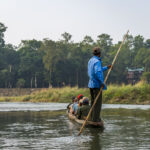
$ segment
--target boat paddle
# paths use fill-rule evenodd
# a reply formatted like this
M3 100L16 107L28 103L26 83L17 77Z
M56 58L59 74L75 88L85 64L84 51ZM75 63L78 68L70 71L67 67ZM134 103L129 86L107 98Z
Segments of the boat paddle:
M104 81L104 84L106 84L106 82L112 69L117 58L123 44L124 44L125 40L126 39L129 32L129 30L128 30L123 39L117 52L112 62L112 64L110 68L109 69ZM95 105L103 89L103 87L101 87L99 92L96 97L92 106L90 109L90 110L87 116L80 129L78 136L81 134L88 120Z

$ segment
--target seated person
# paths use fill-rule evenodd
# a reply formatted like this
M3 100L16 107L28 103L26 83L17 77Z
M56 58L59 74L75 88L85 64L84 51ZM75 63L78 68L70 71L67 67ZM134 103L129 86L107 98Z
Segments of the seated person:
M73 114L76 114L77 113L78 105L78 104L81 98L82 100L83 96L84 95L80 94L77 96L77 102L75 102L75 104L73 106Z
M78 108L82 106L83 100L83 98L79 100L78 104Z
M78 119L85 119L86 118L88 114L90 109L89 102L88 98L87 97L83 97L82 101L83 99L82 106L78 108L76 115Z
M74 95L72 98L72 102L68 104L68 107L67 105L68 112L71 112L72 107L76 100L76 97Z

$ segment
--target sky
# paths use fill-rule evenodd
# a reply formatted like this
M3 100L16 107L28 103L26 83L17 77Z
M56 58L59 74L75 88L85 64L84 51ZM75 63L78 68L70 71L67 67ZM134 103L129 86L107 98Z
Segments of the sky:
M150 0L0 0L0 22L4 23L4 25L8 27L5 33L5 39L6 43L10 43L17 46L22 40L30 40L32 39L41 40L45 38L48 38L56 41L62 39L61 34L68 31L72 36L72 41L77 42L82 41L85 36L88 35L92 37L95 41L97 38L97 36L103 33L109 34L115 43L122 40L123 35L129 30L131 35L135 36L140 34L146 39L150 39L150 34L149 30L150 26Z

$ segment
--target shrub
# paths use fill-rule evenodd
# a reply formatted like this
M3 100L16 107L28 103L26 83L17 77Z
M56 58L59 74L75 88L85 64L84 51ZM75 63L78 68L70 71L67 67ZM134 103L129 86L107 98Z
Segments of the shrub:
M21 79L18 79L16 86L19 88L20 88L24 87L25 83L25 80L23 78L19 78Z
M144 72L141 77L141 79L147 82L148 83L150 83L150 72Z

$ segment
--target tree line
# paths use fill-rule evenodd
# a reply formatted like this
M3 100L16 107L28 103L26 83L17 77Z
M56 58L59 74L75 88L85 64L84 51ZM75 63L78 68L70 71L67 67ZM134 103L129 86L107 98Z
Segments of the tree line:
M107 34L102 34L98 35L96 40L93 40L91 36L86 35L81 42L76 42L72 41L72 35L66 32L61 35L61 40L56 41L46 38L41 41L35 39L31 40L22 40L18 47L11 44L6 44L4 38L4 34L7 28L3 23L0 23L0 88L14 88L16 87L33 88L54 87L71 86L87 87L88 82L87 67L88 60L92 57L92 48L96 46L100 46L102 51L102 55L103 65L107 65L111 63L120 45L121 41L113 45L113 39ZM115 84L127 83L126 75L127 75L126 67L133 68L144 67L145 73L150 72L150 39L145 40L143 36L139 35L133 37L132 35L128 35L127 39L124 44L108 81L110 83L117 83Z

